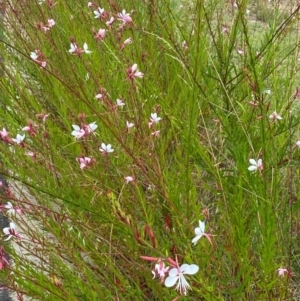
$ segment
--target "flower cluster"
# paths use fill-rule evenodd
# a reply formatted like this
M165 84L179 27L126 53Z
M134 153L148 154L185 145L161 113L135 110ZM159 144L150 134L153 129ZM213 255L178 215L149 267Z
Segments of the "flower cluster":
M21 237L21 235L16 231L16 227L14 223L12 222L11 222L8 227L3 228L3 231L4 235L7 235L7 238L3 241L7 241L9 240L13 237L18 238L16 239L20 239Z
M55 21L52 19L48 19L47 23L45 24L44 24L41 22L37 24L37 28L44 31L45 32L47 32L55 25Z
M191 288L185 277L188 275L193 275L197 273L199 269L198 265L194 264L185 264L179 265L177 258L174 260L170 258L164 259L146 256L139 256L145 260L155 262L154 270L152 270L153 278L159 278L161 282L167 287L173 287L176 283L176 290L182 295L187 295L188 290ZM205 222L199 220L199 227L195 227L195 232L196 236L192 239L192 243L195 245L202 236L205 236L212 245L211 234L205 233ZM169 266L166 266L165 261L168 261Z
M45 57L41 51L40 50L36 50L30 53L30 57L33 61L41 66L41 68L45 68L47 64L45 58Z
M79 139L85 136L87 136L93 133L97 128L96 122L94 122L87 125L83 124L82 127L80 127L77 125L72 125L73 129L72 133L70 134L72 135L76 138L74 139Z
M159 278L161 283L163 283L167 287L172 287L177 284L175 289L182 295L187 295L188 290L191 288L185 277L188 275L194 275L199 271L199 267L195 264L185 264L179 265L176 257L176 262L171 258L165 259L145 256L140 256L143 260L151 261L156 263L154 269L152 270L153 278ZM167 261L170 266L166 266L165 261Z
M83 48L78 47L77 43L76 42L72 42L70 45L69 53L73 55L79 55L83 53L90 54L92 51L91 52L88 48L88 46L86 42L83 44Z

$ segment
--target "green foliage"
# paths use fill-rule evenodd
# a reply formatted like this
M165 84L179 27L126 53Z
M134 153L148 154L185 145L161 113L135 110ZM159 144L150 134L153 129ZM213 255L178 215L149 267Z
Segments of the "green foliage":
M181 263L197 264L200 268L198 273L188 279L192 289L186 298L190 300L292 300L298 293L288 276L278 277L277 268L285 267L298 274L298 235L299 149L294 145L299 138L299 96L295 96L298 79L298 9L268 13L268 23L259 23L253 20L252 2L240 1L237 8L220 1L188 1L180 5L178 1L121 1L100 3L108 14L102 19L93 18L98 5L91 8L82 0L50 1L13 1L6 8L5 37L1 42L3 76L0 80L1 94L0 126L9 130L9 137L14 138L27 125L32 125L36 135L27 132L23 147L2 138L3 173L9 178L13 193L9 201L24 208L25 215L13 217L24 237L10 251L14 259L13 274L8 279L8 287L38 300L173 300L178 294L152 278L153 263L142 260L140 256L177 259ZM195 246L190 244L199 220L205 220L213 242L212 247L204 237ZM76 140L71 134L73 125L84 126L94 122L99 126L93 133ZM110 28L105 24L112 15L116 18L123 8L130 13L133 21L123 25L118 19ZM68 51L72 42L81 49L86 42L92 53L73 55ZM248 172L250 158L263 160L263 170ZM81 170L76 157L94 158L91 165ZM130 79L130 69L135 63L145 77ZM98 151L102 143L111 144L115 151L109 154ZM149 126L151 112L162 118L159 123ZM107 29L105 39L97 40L95 36L100 28ZM57 23L47 31L42 28L51 18ZM275 110L284 119L272 121L269 117ZM40 56L35 63L29 56L34 50ZM117 97L126 103L124 107L115 106ZM126 129L126 121L134 123L134 128ZM126 176L133 176L134 182L125 183ZM131 44L121 46L127 38L133 39ZM40 117L50 113L45 122ZM159 129L159 138L152 134ZM102 100L94 97L101 92ZM27 155L34 152L34 159ZM40 67L45 59L46 67Z

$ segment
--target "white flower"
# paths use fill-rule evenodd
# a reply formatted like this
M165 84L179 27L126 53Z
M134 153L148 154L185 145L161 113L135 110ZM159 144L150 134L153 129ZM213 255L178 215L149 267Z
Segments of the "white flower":
M84 52L87 54L89 54L93 51L88 50L88 46L87 43L84 43L83 46Z
M25 134L23 135L17 134L16 138L11 139L15 142L15 143L19 145L20 144L22 143L25 138Z
M203 222L199 220L199 227L195 228L195 232L196 236L193 238L192 242L195 246L196 244L201 237L202 237L205 232L205 222Z
M7 241L13 237L13 236L17 238L21 238L21 235L15 231L16 227L15 224L11 222L9 225L9 227L4 228L3 231L4 235L8 235L8 237L3 241Z
M282 120L282 117L278 114L277 113L275 110L269 117L270 120L275 122L277 120Z
M249 161L251 165L252 166L248 167L249 172L250 171L254 171L261 170L263 169L263 166L262 159L258 159L257 161L253 159L249 159Z
M190 289L191 288L186 279L184 275L192 275L197 273L199 269L198 265L193 264L189 265L190 264L182 264L181 267L177 268L173 268L169 271L169 275L165 280L165 286L167 287L171 287L175 285L177 282L176 290L178 290L180 294L186 295L189 288Z
M130 78L138 77L139 78L143 78L144 74L138 70L137 69L137 65L135 62L135 65L134 63L130 69Z
M48 24L47 24L49 28L53 27L55 25L55 21L52 19L48 19Z
M123 43L125 45L131 44L132 43L132 39L130 37L126 39Z
M38 58L38 56L36 52L31 52L30 57L32 60L37 60Z
M70 46L69 53L73 53L78 51L78 48L76 44L75 43L71 43Z
M96 122L92 122L94 123L90 123L87 127L87 130L89 134L93 132L97 129L98 125L96 125Z
M152 125L154 123L158 123L162 118L157 116L157 113L151 113L150 123L151 121Z
M201 237L204 236L209 240L210 244L212 244L211 235L212 234L209 234L205 233L205 224L204 220L203 222L199 220L199 227L195 228L195 232L196 236L192 239L192 242L195 246L196 244Z
M94 11L94 12L95 17L93 18L97 18L101 17L104 12L104 8L100 8L100 6L98 9Z
M111 26L114 22L115 21L114 17L111 17L109 21L106 22L107 27L108 26Z
M21 215L22 213L22 209L19 207L13 207L12 203L10 202L8 202L5 206L4 204L4 208L8 209L7 212L8 215L16 215L17 213Z
M117 102L117 106L123 107L125 104L123 101L124 100L118 99L115 101Z
M130 128L134 127L134 123L129 123L131 122L126 121L126 127L128 132Z
M15 215L16 213L16 212L11 202L8 202L4 207L4 208L8 209L7 212L7 214L11 215Z
M111 144L107 144L107 145L103 143L102 142L100 149L99 147L100 152L106 153L110 153L114 152L114 148L113 150Z
M296 145L299 149L300 147L300 141L299 139L296 143Z
M25 154L26 155L32 158L33 158L37 155L33 152L31 151L26 151Z
M85 135L85 131L82 129L77 125L72 125L73 129L74 129L71 134L72 135L76 138L74 139L79 139Z

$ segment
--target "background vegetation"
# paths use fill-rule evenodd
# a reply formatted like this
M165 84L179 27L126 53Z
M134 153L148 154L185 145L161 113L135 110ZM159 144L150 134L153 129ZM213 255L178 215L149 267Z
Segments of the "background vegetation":
M299 138L299 35L299 7L279 1L167 1L96 1L89 6L85 0L11 1L6 4L5 34L1 42L2 64L0 126L8 131L8 136L1 134L2 173L8 177L11 186L10 195L2 200L3 205L9 201L25 213L11 216L22 236L11 248L3 242L13 258L15 264L6 268L3 275L10 289L38 300L170 300L179 296L175 289L167 287L152 275L153 263L142 260L140 256L177 259L181 263L198 264L199 272L187 279L193 289L179 299L194 300L299 300L299 290L296 285L300 269L299 254L299 175L300 151L296 143ZM191 243L199 220L206 221L206 232L212 235L212 245L203 237L195 246ZM249 159L262 159L264 168L249 172ZM72 124L85 129L85 135L79 139L74 138ZM80 52L85 42L92 53L69 53L71 43ZM124 8L133 21L123 22L117 18ZM114 151L110 153L100 151L102 143L111 144ZM101 17L95 19L94 11L99 7L105 10ZM136 77L132 69L134 63L144 76ZM98 29L107 29L104 39L97 37ZM86 126L94 122L98 126L91 134ZM150 119L155 112L161 118L157 124ZM86 167L80 168L79 159L88 158ZM282 120L268 118L275 111L281 116ZM286 268L287 272L280 278L277 268ZM112 16L117 20L111 25L106 24ZM16 134L25 135L24 141L17 139ZM124 106L117 106L117 99L124 101ZM126 122L135 124L130 129ZM52 27L48 20L55 20Z

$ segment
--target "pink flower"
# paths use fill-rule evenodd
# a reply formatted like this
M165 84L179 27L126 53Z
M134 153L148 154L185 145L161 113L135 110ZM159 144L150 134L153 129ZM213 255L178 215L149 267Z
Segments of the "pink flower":
M160 263L155 264L154 270L152 272L153 275L153 279L157 277L159 277L161 281L162 282L163 282L167 272L169 271L169 267L165 267L165 263L162 261L158 262Z
M35 62L41 66L43 68L45 68L47 63L46 62L45 60L44 62L44 56L39 50L35 50L35 51L30 53L30 58Z
M270 120L274 122L276 122L278 120L282 120L283 118L278 114L277 113L275 110L269 117Z
M34 127L36 127L38 126L31 123L33 122L28 122L28 125L22 128L22 131L29 132L29 133L31 136L35 136L36 135L36 131L35 131Z
M285 268L278 268L277 270L279 278L280 277L284 277L285 275L285 274L289 277L293 277L294 275L289 269Z
M120 48L122 51L125 47L125 46L132 43L132 39L131 38L127 38L123 43Z
M159 137L160 133L160 130L158 130L153 132L152 131L151 135L156 138Z
M111 27L115 20L114 17L111 17L109 21L106 22L106 25L109 27Z
M0 130L0 138L4 140L8 138L8 133L4 127L1 132Z
M46 26L42 26L42 30L43 28L44 32L48 32L50 29L50 28Z
M126 176L125 178L126 184L127 184L134 181L134 178L131 176Z
M26 155L32 158L33 161L35 161L36 157L36 153L35 153L31 151L26 151L25 154Z
M182 47L183 47L186 52L189 48L186 41L183 41L182 43Z
M0 270L8 265L9 265L9 263L6 257L3 247L1 245L0 252Z
M84 129L87 134L91 134L92 133L97 129L98 125L96 125L96 122L93 122L86 126L85 127Z
M125 45L131 44L132 43L132 39L130 37L126 39L123 43Z
M129 123L131 122L126 121L126 132L129 133L130 128L134 127L134 123Z
M106 34L106 30L104 29L99 29L98 33L93 37L97 40L102 40L104 39Z
M132 22L132 20L129 13L126 13L126 12L123 8L122 12L117 14L117 19L123 22L123 24L124 24Z
M127 70L128 77L132 80L135 78L143 78L144 74L138 70L137 69L137 64L132 64L134 65Z
M184 275L192 275L197 273L199 269L198 265L193 264L189 265L190 264L183 264L179 267L172 268L169 272L169 276L165 279L165 286L167 287L171 287L175 285L178 281L177 287L176 285L176 290L178 290L180 294L185 295L186 295L188 290L191 288L186 279Z
M17 232L16 231L16 227L14 223L12 221L9 225L9 227L4 228L3 231L4 235L8 235L8 237L3 241L7 241L9 240L13 237L15 237L19 239L21 238L21 235Z
M222 34L228 34L228 27L224 24L222 24L222 31L221 29Z
M38 113L40 114L36 114L36 118L39 119L43 120L41 121L45 123L46 119L50 116L50 113L47 114L43 113Z
M98 99L102 99L103 97L104 96L100 93L96 95L95 98Z
M93 159L90 157L82 157L84 156L77 158L77 161L80 165L80 169L83 169L89 166L93 163Z
M48 19L47 27L48 26L50 28L54 26L55 25L55 21L52 19Z
M88 2L88 6L89 8L93 6L94 5L93 2Z
M94 122L87 125L83 125L81 129L78 125L72 125L73 129L73 130L71 134L72 135L76 138L74 139L79 139L86 135L90 135L91 134L97 129L98 125L96 125L96 122Z
M85 133L84 129L81 128L77 125L72 125L73 129L74 129L71 134L72 135L76 138L74 139L79 139L83 137L85 134Z
M237 51L239 55L244 55L244 51L240 48L237 48Z

